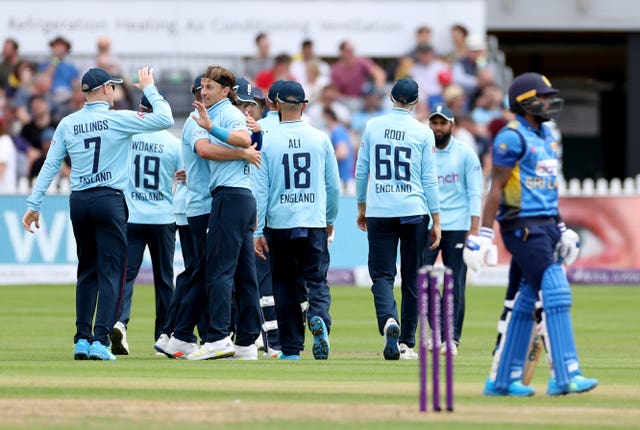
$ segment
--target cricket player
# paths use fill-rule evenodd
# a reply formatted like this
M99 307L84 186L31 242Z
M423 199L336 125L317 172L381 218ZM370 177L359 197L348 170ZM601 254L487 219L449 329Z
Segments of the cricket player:
M137 87L141 89L155 111L147 114L128 110L109 110L113 105L116 84L123 83L122 79L112 77L104 69L92 68L83 75L81 86L87 100L82 109L63 118L56 129L48 154L32 193L27 200L28 208L23 217L22 226L33 234L32 223L39 229L39 210L46 191L59 170L62 160L69 154L72 163L70 179L70 215L77 247L78 265L76 289L76 333L74 337L74 359L116 360L116 356L111 353L109 334L115 323L119 293L122 288L127 249L127 207L124 195L129 181L129 162L133 136L140 133L160 131L171 127L174 122L170 107L155 87L152 68L144 67L139 70Z
M258 226L254 235L255 251L259 259L265 259L268 253L271 259L273 289L282 353L279 358L285 360L299 360L300 352L304 350L305 329L301 301L308 301L308 325L314 337L312 352L315 359L328 359L330 351L329 334L331 327L330 307L331 299L327 279L329 264L328 239L338 212L340 185L337 164L334 151L328 136L305 123L301 118L303 107L307 102L302 86L298 82L288 81L282 83L277 93L277 102L282 122L264 135L263 164L255 179L258 210Z
M535 388L522 384L523 367L534 322L535 303L540 295L545 313L552 367L552 374L548 381L547 395L560 395L589 391L597 386L598 380L582 376L569 312L572 302L571 291L565 274L557 260L558 253L566 258L576 260L579 237L563 223L558 210L558 148L550 130L544 123L562 108L562 100L557 96L558 92L544 75L530 72L516 77L508 89L510 109L516 114L515 120L506 125L497 135L493 145L492 184L483 209L482 224L479 236L469 236L464 252L465 263L474 269L483 265L488 251L493 245L493 221L498 220L505 246L512 255L512 265L521 271L524 282L520 282L504 336L504 343L495 351L498 357L482 392L490 396L529 396L535 394Z
M183 170L182 154L180 141L166 130L139 134L133 137L129 181L125 196L129 212L127 227L127 262L124 288L121 298L118 319L111 332L112 352L117 355L129 355L129 348L126 338L126 331L130 318L134 284L142 263L145 247L149 249L153 272L156 316L155 321L154 340L160 336L169 309L174 288L173 264L175 249L176 226L173 211L173 195L174 175ZM139 113L144 114L153 112L153 108L144 94L139 104Z
M418 321L417 304L417 271L424 263L424 248L430 236L431 243L430 250L436 250L441 240L440 211L433 132L425 125L416 120L411 114L418 100L418 84L409 77L397 81L391 90L392 111L382 116L370 119L365 127L356 165L356 187L358 211L356 226L367 233L369 247L368 268L373 283L372 288L379 332L384 336L383 356L387 360L398 360L401 356L399 343L403 344L403 355L415 357L415 333ZM398 241L400 246L402 304L400 320L393 292L396 267ZM430 220L433 224L429 231Z

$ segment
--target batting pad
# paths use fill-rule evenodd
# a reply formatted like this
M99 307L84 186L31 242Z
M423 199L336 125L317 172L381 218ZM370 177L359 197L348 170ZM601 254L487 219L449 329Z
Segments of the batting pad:
M495 385L498 390L507 390L511 382L522 379L524 365L528 349L529 342L534 323L533 317L537 296L531 287L527 283L521 282L519 291L516 296L511 316L506 327L505 339L499 360L496 377Z
M580 374L580 371L570 315L570 310L572 303L571 290L562 268L558 264L553 264L544 272L541 283L541 290L543 306L546 317L546 323L556 383L562 389L566 389L569 385L571 376Z

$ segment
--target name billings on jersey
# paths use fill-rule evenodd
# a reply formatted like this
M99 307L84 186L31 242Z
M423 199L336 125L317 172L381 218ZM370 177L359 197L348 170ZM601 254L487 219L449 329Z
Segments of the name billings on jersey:
M306 193L294 193L280 194L280 204L287 204L308 203L314 203L316 198L315 193L311 192Z
M132 149L137 151L144 152L159 153L163 153L163 144L144 142L146 141L137 141L133 140L132 143Z
M403 184L375 184L375 189L376 193L412 193L412 185L408 183Z
M99 172L93 175L81 176L79 179L80 184L85 185L96 184L94 183L105 182L111 180L112 176L111 171L106 171L104 172Z
M135 191L131 192L130 196L132 200L141 201L161 201L165 199L164 195L160 192L156 191L157 192L139 192Z
M109 128L108 120L107 119L88 123L76 124L73 125L73 131L74 135L82 134L83 133L99 131L108 130Z

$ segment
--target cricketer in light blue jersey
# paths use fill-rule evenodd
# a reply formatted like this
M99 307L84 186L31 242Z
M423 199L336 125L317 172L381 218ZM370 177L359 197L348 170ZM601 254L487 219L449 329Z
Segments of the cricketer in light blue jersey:
M356 188L358 211L356 222L359 228L367 233L369 247L368 264L372 285L378 330L384 337L383 357L387 360L397 360L401 358L415 359L418 355L413 350L418 319L417 310L417 270L423 265L425 248L430 235L431 243L430 249L436 249L440 242L440 214L433 131L413 117L412 112L418 100L418 85L413 79L405 78L394 83L390 97L394 107L390 113L367 120L356 164ZM400 244L400 259L402 302L400 319L393 293L398 244ZM429 224L432 219L433 226L429 232Z
M298 82L288 81L281 85L277 93L278 108L282 120L279 125L270 129L263 139L263 165L256 175L256 195L258 210L258 227L253 235L257 256L264 260L268 252L271 260L273 292L282 352L281 359L297 360L304 349L305 322L314 336L312 352L315 359L327 359L329 355L329 333L331 329L331 319L329 311L331 299L326 277L329 266L328 238L332 231L338 210L340 183L336 157L329 137L301 120L302 107L307 101L302 87ZM308 301L307 315L302 312L301 303Z
M77 247L78 265L76 291L76 333L74 337L74 359L116 360L108 348L110 344L109 333L114 325L117 312L117 297L122 286L127 249L127 209L124 196L129 177L129 163L132 144L132 136L139 133L154 132L171 127L174 123L170 107L155 87L152 70L145 66L138 71L139 83L135 85L142 89L155 111L148 114L126 110L109 110L113 105L116 83L122 83L122 79L111 77L104 69L92 68L83 75L81 86L87 101L82 109L63 118L55 132L48 154L33 191L27 200L28 207L22 222L24 228L33 233L31 223L39 227L39 209L45 193L66 155L71 157L71 176L70 215Z

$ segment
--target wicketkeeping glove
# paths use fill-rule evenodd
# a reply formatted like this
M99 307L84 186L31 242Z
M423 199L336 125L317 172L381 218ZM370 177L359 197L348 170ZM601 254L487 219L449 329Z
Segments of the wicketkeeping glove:
M561 237L556 246L554 257L559 264L563 263L568 266L572 265L578 258L580 250L580 239L577 233L573 229L568 229L564 222L558 223L558 227L561 232Z
M494 266L497 264L497 248L495 244L493 244L494 233L492 228L486 227L481 227L479 236L473 235L468 236L463 253L463 259L467 266L472 270L476 271L485 265Z

